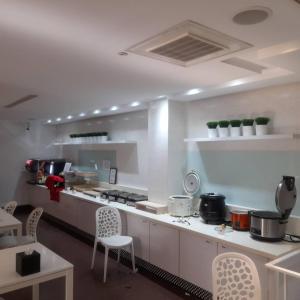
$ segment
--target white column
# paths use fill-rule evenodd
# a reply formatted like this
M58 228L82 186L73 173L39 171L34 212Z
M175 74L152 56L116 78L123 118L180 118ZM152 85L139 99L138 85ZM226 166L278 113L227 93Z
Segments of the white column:
M178 194L182 193L182 179L185 172L184 168L185 162L185 146L183 141L185 134L185 104L178 102L165 99L157 101L151 103L149 107L148 118L148 143L149 161L148 165L149 175L148 183L149 193L149 200L158 203L166 203L169 196L173 194Z

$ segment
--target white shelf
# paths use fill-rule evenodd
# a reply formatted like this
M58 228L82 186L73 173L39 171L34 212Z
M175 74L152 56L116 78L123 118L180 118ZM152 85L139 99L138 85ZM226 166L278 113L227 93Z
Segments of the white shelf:
M73 146L88 145L110 145L127 144L137 144L137 142L136 141L128 140L115 140L117 141L113 141L99 142L100 143L94 142L87 142L79 143L65 142L61 142L53 143L54 146L75 145Z
M220 138L222 137L214 138L188 138L184 139L184 142L217 142L236 141L247 141L266 140L290 140L298 138L300 138L300 134L269 134L271 135L257 136L251 136L247 137L243 136L237 137L230 137Z

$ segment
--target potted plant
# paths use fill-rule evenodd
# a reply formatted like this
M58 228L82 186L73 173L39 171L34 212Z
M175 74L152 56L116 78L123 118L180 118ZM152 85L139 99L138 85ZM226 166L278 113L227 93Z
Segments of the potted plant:
M241 120L230 120L231 129L230 130L230 136L232 137L236 137L241 136Z
M253 125L254 123L254 119L244 119L243 121L242 119L243 131L243 136L253 136L254 134L254 129Z
M265 117L259 117L255 119L256 126L256 135L260 136L269 134L268 133L268 126L267 126L270 120L269 118Z
M218 122L219 126L219 136L222 137L228 137L229 135L229 126L230 122L226 120L222 120Z
M208 137L210 138L214 138L218 137L217 126L218 126L218 122L216 121L211 121L207 123L208 131Z

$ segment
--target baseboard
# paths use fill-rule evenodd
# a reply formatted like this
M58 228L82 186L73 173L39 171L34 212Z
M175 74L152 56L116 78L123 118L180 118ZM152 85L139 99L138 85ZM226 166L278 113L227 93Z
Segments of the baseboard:
M165 288L171 290L185 299L194 300L192 299L211 300L213 295L209 292L183 279L171 274L166 271L161 269L158 267L153 265L148 262L136 257L136 264L138 268L140 274L154 281ZM44 213L42 219L52 225L69 234L75 238L93 247L94 240L93 236L51 215ZM130 268L131 266L131 260L130 253L122 249L121 254L121 258L120 262ZM117 259L117 251L110 251L110 258ZM98 251L104 252L104 248L100 245L98 245Z

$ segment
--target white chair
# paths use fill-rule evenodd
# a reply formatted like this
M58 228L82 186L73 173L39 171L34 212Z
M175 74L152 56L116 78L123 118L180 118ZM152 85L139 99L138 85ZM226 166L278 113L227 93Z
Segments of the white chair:
M213 300L226 300L230 299L239 300L261 300L261 289L259 277L255 264L249 257L238 253L228 252L217 256L214 260L212 266L213 290Z
M14 212L17 206L17 202L15 201L9 201L4 207L4 209L8 214L13 215L14 215Z
M92 270L94 267L95 256L97 248L97 244L100 243L104 246L105 250L104 273L103 282L106 282L107 267L108 259L108 254L110 249L118 249L118 263L120 260L120 253L121 249L130 246L131 250L132 266L134 272L136 272L134 251L133 240L131 236L125 236L121 235L122 230L122 226L121 219L119 212L116 208L108 207L102 207L97 209L96 214L96 232L93 253L91 267Z
M0 249L2 249L14 247L20 245L31 244L29 243L37 242L37 226L40 218L43 212L43 208L35 208L30 214L27 219L26 226L26 235L24 236L19 237L13 236L5 236L0 238Z

